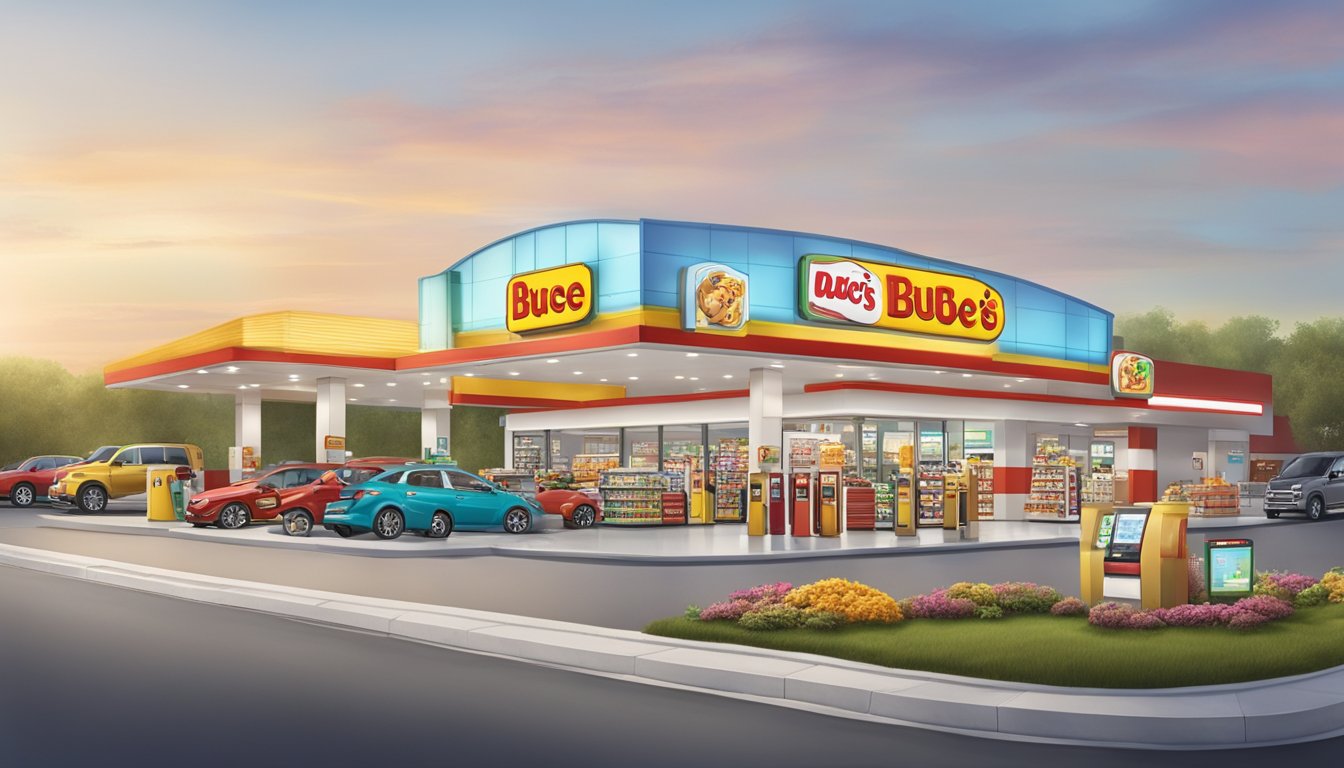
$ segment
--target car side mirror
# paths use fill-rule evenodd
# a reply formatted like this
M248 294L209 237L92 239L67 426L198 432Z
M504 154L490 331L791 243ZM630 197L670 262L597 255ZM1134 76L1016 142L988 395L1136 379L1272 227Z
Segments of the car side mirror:
M1336 471L1331 471L1328 475L1328 479L1332 480L1337 479L1341 476L1341 472L1338 470L1334 470Z

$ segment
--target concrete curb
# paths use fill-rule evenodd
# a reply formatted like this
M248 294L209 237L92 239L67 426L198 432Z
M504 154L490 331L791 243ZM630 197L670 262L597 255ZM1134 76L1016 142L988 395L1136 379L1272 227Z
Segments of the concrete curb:
M1344 734L1344 667L1293 677L1244 684L1156 690L1097 690L1018 684L885 668L812 655L654 637L643 633L482 611L350 595L221 578L1 544L0 564L188 600L239 608L414 641L654 685L669 685L843 716L991 738L1109 747L1182 750L1263 746L1325 739Z

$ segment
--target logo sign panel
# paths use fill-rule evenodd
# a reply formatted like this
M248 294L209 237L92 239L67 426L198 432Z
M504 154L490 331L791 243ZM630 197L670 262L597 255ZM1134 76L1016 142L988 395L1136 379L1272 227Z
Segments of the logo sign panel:
M554 329L581 323L590 316L594 304L593 273L587 264L578 263L514 275L507 284L506 311L506 326L509 332L520 334Z
M712 330L735 331L743 329L749 319L748 276L743 273L721 264L705 263L692 266L685 269L682 302L682 326L684 330Z
M1146 399L1153 397L1155 384L1155 368L1152 359L1146 356L1124 351L1117 351L1111 357L1111 388L1114 396Z
M816 321L858 325L902 332L989 342L998 339L1006 319L1004 302L998 291L981 281L967 277L895 265L880 264L826 255L805 255L799 262L799 311L804 318Z

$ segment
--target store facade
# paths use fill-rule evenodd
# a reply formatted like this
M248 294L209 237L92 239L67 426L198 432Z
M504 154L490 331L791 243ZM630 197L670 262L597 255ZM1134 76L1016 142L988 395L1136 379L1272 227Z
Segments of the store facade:
M1273 434L1270 377L1163 362L1113 348L1112 313L1028 280L853 240L774 230L644 219L566 222L523 232L487 246L420 280L414 349L359 356L236 346L187 360L162 348L108 368L108 385L170 388L186 381L233 390L233 381L215 376L225 362L258 376L289 369L287 397L314 397L322 410L339 411L348 381L362 376L400 387L397 407L421 407L424 447L471 437L449 434L445 414L455 405L486 405L510 409L503 426L509 469L569 474L580 486L616 469L679 476L689 491L715 491L692 523L742 520L747 473L760 469L760 448L776 447L787 469L828 458L852 482L903 487L918 497L921 477L972 470L982 483L981 515L987 519L1063 518L1085 495L1137 502L1154 500L1166 483L1214 478L1238 482L1251 436ZM1047 490L1057 478L1066 488L1061 508ZM193 347L183 339L167 348Z

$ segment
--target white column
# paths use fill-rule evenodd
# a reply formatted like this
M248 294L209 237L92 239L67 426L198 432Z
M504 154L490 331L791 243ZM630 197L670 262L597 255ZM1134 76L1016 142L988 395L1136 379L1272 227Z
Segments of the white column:
M316 384L317 401L316 408L315 453L316 461L323 462L327 459L324 438L328 436L346 437L346 379L332 377L317 379Z
M513 436L514 432L506 427L504 434L504 468L510 469L514 469L513 449L514 445Z
M763 445L781 446L783 409L782 375L777 369L760 368L749 371L749 467L751 472L759 472L758 448Z
M247 389L235 392L235 436L233 445L241 448L245 446L252 447L255 456L261 456L262 447L261 442L261 398L260 391L256 389ZM236 478L231 471L230 482L241 480L241 471Z
M421 434L422 456L425 450L432 452L436 450L437 441L439 437L449 438L450 451L451 453L451 407L447 392L440 396L431 396L427 393L424 400L421 415Z
M994 426L993 442L994 450L994 499L995 519L1008 520L1025 520L1025 503L1029 494L1030 474L1035 447L1030 445L1026 421L995 421Z

